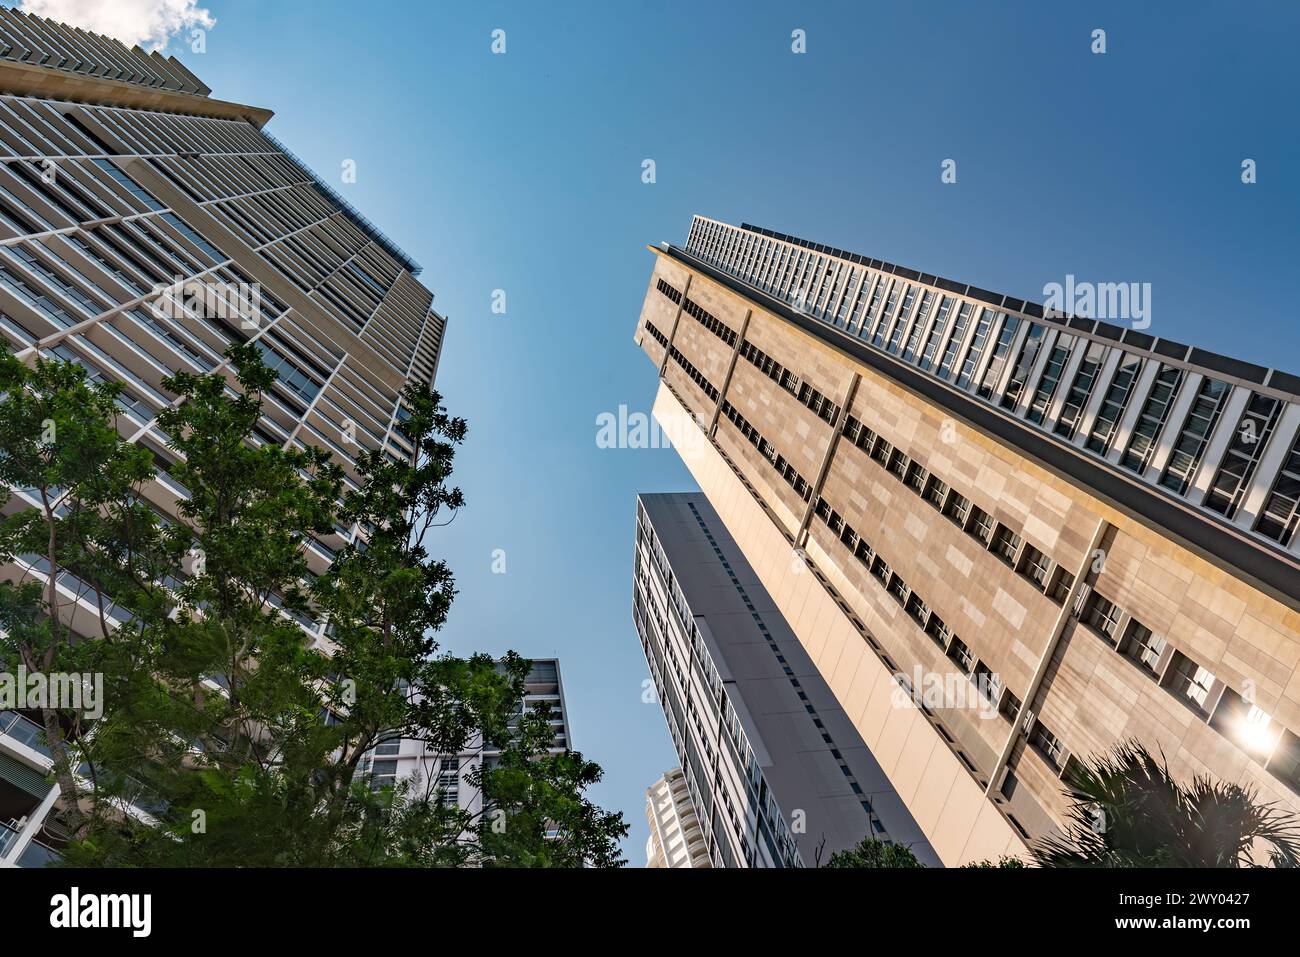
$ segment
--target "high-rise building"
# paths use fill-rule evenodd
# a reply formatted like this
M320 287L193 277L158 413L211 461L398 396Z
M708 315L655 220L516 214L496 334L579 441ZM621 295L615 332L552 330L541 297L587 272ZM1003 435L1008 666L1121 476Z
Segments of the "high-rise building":
M701 830L700 843L714 867L812 867L867 837L906 844L923 863L938 864L938 858L802 645L791 630L713 508L701 493L642 495L638 498L633 607L634 619L675 748L682 763L682 779Z
M1165 757L1180 778L1202 773L1257 789L1260 799L1300 811L1300 400L1300 378L1158 337L1127 284L1087 287L1066 276L1062 311L769 230L695 217L685 247L659 246L635 337L660 372L656 417L695 430L701 441L679 443L679 453L942 860L951 865L1013 852L1063 822L1068 804L1060 780L1068 767L1132 738ZM812 574L791 574L792 556Z
M481 734L475 734L456 755L435 752L425 740L393 737L379 743L364 760L363 768L375 790L400 781L410 782L415 794L434 796L440 794L443 801L456 804L475 815L483 811L482 793L474 785L471 772L485 765L491 767L500 755L500 743L484 739ZM550 749L550 754L561 754L570 748L570 736L558 658L532 659L520 706L520 713L531 712L544 705L548 707L554 735Z
M646 792L646 814L650 832L646 848L647 868L663 868L706 869L712 867L699 819L694 808L683 771L678 767L664 773Z
M22 361L54 356L85 366L91 379L121 382L121 426L129 439L152 451L158 475L144 492L161 513L172 514L186 490L168 474L172 455L154 417L173 400L161 380L172 372L208 373L225 369L222 353L232 341L252 342L280 378L266 398L256 440L290 447L312 445L329 451L355 485L355 457L362 448L407 458L414 452L399 431L400 393L408 380L433 382L445 325L411 258L264 130L271 111L218 100L179 60L0 6L0 341ZM47 816L57 794L45 781L50 759L30 714L0 711L0 864L38 865L56 853L62 836ZM307 544L317 572L357 529L338 528L335 534ZM70 621L77 607L92 612L87 593L66 570L59 578ZM6 576L45 577L37 558L0 570ZM11 490L10 509L34 504L22 490ZM302 626L324 643L322 624L304 619Z

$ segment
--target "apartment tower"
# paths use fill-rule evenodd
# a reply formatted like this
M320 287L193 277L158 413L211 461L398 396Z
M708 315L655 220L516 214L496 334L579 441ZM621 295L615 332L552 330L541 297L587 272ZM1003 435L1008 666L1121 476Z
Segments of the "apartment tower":
M263 129L271 111L220 100L178 60L0 6L0 341L22 361L54 356L85 366L91 379L122 383L120 424L126 436L154 453L158 474L145 493L160 512L171 515L186 491L169 473L171 457L154 417L175 399L161 384L170 372L226 372L223 351L235 341L252 342L280 378L266 398L256 440L287 446L314 446L330 451L354 484L355 458L363 448L407 458L414 452L395 427L403 413L398 397L407 380L433 382L445 325L414 261ZM50 760L29 714L0 711L0 865L38 866L57 854L62 835L47 816L57 794L45 782ZM65 571L59 583L69 622L91 607L79 582ZM318 571L357 529L341 529L307 547ZM8 578L45 576L36 558L0 570ZM10 490L9 511L34 505L21 490ZM328 640L321 623L304 619L301 626L322 643Z
M685 246L651 247L655 260L635 338L659 372L656 418L699 439L676 443L693 476L939 857L948 866L1023 852L1027 842L1061 825L1068 806L1061 780L1068 767L1132 738L1164 754L1180 778L1201 773L1256 789L1261 799L1300 811L1300 550L1300 378L1156 336L1165 325L1086 317L768 230L695 217ZM1106 305L1124 304L1117 289L1108 289Z
M500 743L487 740L477 733L455 754L437 753L422 739L393 737L380 742L364 760L363 769L375 790L401 781L408 782L415 793L438 798L477 815L483 812L482 794L474 784L473 771L484 766L493 767L500 757ZM560 755L570 748L570 733L558 658L543 658L531 660L520 708L522 712L532 712L544 705L549 708L549 723L554 733L548 753Z
M647 868L707 869L712 866L682 768L674 768L664 773L646 792L646 814L650 832L646 847Z
M699 844L714 867L814 867L867 837L904 844L925 864L940 861L809 655L789 626L709 501L700 492L638 496L633 608L634 619L681 768L681 783L699 826Z

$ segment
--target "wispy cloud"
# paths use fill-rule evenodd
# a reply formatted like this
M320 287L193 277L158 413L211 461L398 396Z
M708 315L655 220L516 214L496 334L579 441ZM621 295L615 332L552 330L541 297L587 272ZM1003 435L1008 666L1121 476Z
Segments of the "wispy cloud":
M138 44L146 49L160 50L179 32L197 27L210 28L217 23L208 10L197 5L197 0L22 0L21 7L23 11L121 40L129 46Z

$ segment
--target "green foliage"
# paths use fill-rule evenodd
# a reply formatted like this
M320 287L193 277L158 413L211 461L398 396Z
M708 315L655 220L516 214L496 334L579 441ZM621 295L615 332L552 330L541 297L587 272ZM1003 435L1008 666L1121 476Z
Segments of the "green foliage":
M1252 790L1197 775L1188 786L1176 782L1163 759L1158 761L1142 745L1132 740L1093 760L1074 765L1067 779L1068 794L1075 800L1066 832L1041 840L1031 851L1036 862L1045 867L1178 867L1223 868L1254 866L1252 847L1257 840L1270 847L1271 864L1295 867L1300 853L1300 837L1293 817L1270 805L1259 805Z
M835 852L825 866L832 868L900 868L909 869L925 867L906 846L883 841L870 837L865 837L852 848Z
M178 504L179 521L165 521L141 498L153 475L153 455L121 438L113 385L88 385L77 366L40 361L32 368L0 356L0 479L29 490L41 508L21 510L0 522L0 558L32 553L76 574L107 608L110 599L128 613L119 628L103 613L94 634L68 628L68 600L34 582L0 584L0 664L18 660L40 670L101 671L108 683L105 713L92 727L77 713L50 711L45 722L63 791L58 814L72 835L64 862L92 866L611 866L623 863L616 845L628 826L583 798L601 770L575 753L551 755L544 714L519 715L528 662L516 655L455 657L441 652L433 636L444 623L455 592L451 570L427 551L428 536L465 502L450 482L454 450L467 433L464 421L448 415L436 393L408 385L402 430L418 451L413 462L395 462L380 452L359 452L354 487L325 453L251 442L265 391L275 379L250 345L229 350L234 377L180 373L164 382L181 400L158 415L175 461L168 471L190 494ZM499 765L475 776L487 813L463 810L421 781L373 792L363 762L381 738L419 738L431 754L457 754L481 734L502 744ZM357 525L366 533L314 568L303 543ZM328 637L312 643L297 622L329 621ZM125 812L127 799L152 815L146 821ZM71 774L82 767L87 787Z
M1029 866L1018 858L1005 855L1000 857L995 861L986 860L978 862L962 865L963 868L972 869L1024 869Z

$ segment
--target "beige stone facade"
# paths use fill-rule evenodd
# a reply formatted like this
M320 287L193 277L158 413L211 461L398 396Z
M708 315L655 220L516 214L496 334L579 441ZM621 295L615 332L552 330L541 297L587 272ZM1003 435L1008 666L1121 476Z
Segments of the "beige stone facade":
M798 321L778 301L686 251L654 248L655 263L635 339L662 372L657 417L689 413L712 426L710 441L681 455L947 865L1023 852L1026 843L1059 825L1068 805L1060 779L1066 767L1132 737L1163 753L1179 777L1203 773L1258 789L1262 798L1300 811L1296 734L1300 732L1300 614L1286 584L1294 563L1277 548L1257 546L1266 560L1235 564L1237 554L1256 543L1234 530L1230 558L1208 552L1194 509L1180 504L1188 529L1165 527L1126 498L1071 474L1088 467L1086 450L1061 443L1060 457L1049 460L999 436L960 401L922 394L890 363L855 355L841 332ZM984 682L980 698L953 696L953 677ZM927 700L919 683L947 681L948 694ZM920 278L938 304L953 288ZM911 699L893 676L906 675ZM951 312L971 300L957 293Z

